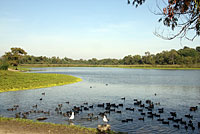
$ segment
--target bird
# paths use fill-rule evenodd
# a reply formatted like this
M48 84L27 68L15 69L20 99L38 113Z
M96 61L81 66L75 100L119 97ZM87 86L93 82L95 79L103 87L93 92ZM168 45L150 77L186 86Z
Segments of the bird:
M69 118L69 120L73 120L74 118L74 112L72 112L72 114Z
M103 120L106 124L108 121L109 121L106 115L104 115Z

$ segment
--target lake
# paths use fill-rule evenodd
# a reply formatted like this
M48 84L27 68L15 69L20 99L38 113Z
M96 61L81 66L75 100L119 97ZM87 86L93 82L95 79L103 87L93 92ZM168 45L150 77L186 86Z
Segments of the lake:
M25 112L37 109L37 113L30 113L26 118L35 120L39 117L44 116L48 118L45 122L50 122L64 124L69 124L68 117L63 116L63 114L71 110L75 106L82 106L82 112L77 113L73 122L76 125L96 128L98 124L103 124L102 117L98 114L101 112L105 112L106 103L116 104L116 107L111 107L112 111L107 112L106 114L109 119L109 123L111 126L112 130L116 131L132 133L200 133L200 129L198 127L198 122L200 122L200 70L169 70L137 69L88 67L56 67L52 68L33 68L34 72L43 73L54 73L72 75L81 78L83 81L73 84L61 86L31 90L12 92L0 93L0 115L8 117L15 117L15 113L20 112ZM7 111L7 109L13 107L13 105L19 105L18 111ZM146 100L151 100L155 108L149 109ZM188 124L193 124L193 129L189 126L187 130L185 129L184 120ZM88 113L93 113L93 117L98 116L98 119L92 119L88 118ZM63 105L59 113L55 110L59 103ZM176 112L176 117L172 120L167 120L173 116L169 112ZM194 107L199 106L196 111L190 111L190 107ZM44 115L44 113L38 111L50 111L50 115ZM184 117L187 113L193 116L193 118ZM170 124L163 123L162 121L158 121L158 119L163 119ZM98 107L98 104L104 104L105 107ZM140 101L142 101L140 105L133 104ZM159 113L159 109L163 108L163 112ZM134 111L129 110L126 108L134 108ZM175 121L175 119L181 119L182 121ZM37 104L37 108L31 107ZM123 103L123 107L117 105ZM133 120L126 121L126 119L131 119ZM84 110L84 107L90 110ZM45 91L45 95L41 94ZM122 100L123 96L126 100ZM141 107L143 103L145 107ZM93 108L89 108L89 106L93 106ZM141 115L142 113L146 115Z

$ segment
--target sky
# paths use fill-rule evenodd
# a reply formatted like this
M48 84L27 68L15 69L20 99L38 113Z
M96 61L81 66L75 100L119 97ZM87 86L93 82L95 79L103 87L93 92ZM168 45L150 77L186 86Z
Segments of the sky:
M196 46L200 46L200 40L198 36L193 42L183 39L181 42L178 38L170 41L159 38L153 34L156 30L160 30L164 29L162 23L158 23L159 16L154 15L151 11L156 10L156 6L155 1L147 0L145 4L137 8L127 4L127 0L0 0L0 56L9 51L13 47L19 47L24 49L29 55L50 57L54 56L62 58L66 57L74 59L88 59L95 58L99 59L108 58L115 58L119 59L129 55L144 55L144 53L148 51L153 54L155 54L164 50L179 49L183 48L184 46L188 46L192 48L196 48Z

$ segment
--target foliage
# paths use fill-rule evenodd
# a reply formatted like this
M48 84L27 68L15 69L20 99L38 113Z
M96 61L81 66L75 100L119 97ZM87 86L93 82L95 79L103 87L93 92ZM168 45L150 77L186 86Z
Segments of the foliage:
M189 40L193 40L196 37L200 35L200 0L165 0L167 1L162 1L165 5L165 7L161 7L157 4L159 11L160 12L155 14L160 15L161 15L161 18L159 20L160 23L162 21L165 26L169 27L173 30L175 30L175 28L179 28L175 35L173 35L165 36L158 33L156 33L156 35L164 39L166 39L170 40L176 38L176 37L185 38ZM137 7L145 2L145 0L128 0L128 4L132 3L134 5ZM193 32L193 36L188 38L190 30L191 31Z
M27 55L22 58L19 60L20 64L50 64L46 66L50 66L53 64L58 64L62 67L62 64L68 64L67 67L70 63L70 66L74 65L82 66L86 66L91 65L89 66L96 65L128 65L147 64L153 65L155 64L162 65L166 65L185 64L199 64L200 62L200 47L196 47L196 49L191 48L187 47L184 47L184 48L177 51L173 49L169 51L164 51L160 53L154 54L149 53L151 52L145 52L145 56L135 55L134 56L130 55L126 56L122 59L109 59L111 58L97 60L99 59L94 58L87 60L79 59L81 60L74 60L66 57L61 59L58 57L54 57L50 58L41 56L38 57L32 56Z
M0 92L13 91L29 89L42 88L48 87L61 85L74 83L82 80L80 79L75 77L62 74L42 74L30 73L26 73L7 71L0 71Z
M9 65L7 61L1 59L0 62L0 70L8 70Z
M18 48L11 48L11 52L6 52L5 55L2 56L9 61L10 65L17 67L16 68L16 70L19 63L19 60L25 55L28 53L23 50L24 49Z

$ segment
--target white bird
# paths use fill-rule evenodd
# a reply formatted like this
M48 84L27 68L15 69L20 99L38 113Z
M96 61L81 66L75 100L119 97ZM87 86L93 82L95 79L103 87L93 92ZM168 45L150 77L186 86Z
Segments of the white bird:
M107 115L105 115L104 114L103 121L107 123L109 121L106 116Z
M69 119L69 120L73 120L74 118L74 112L72 112L72 114Z

